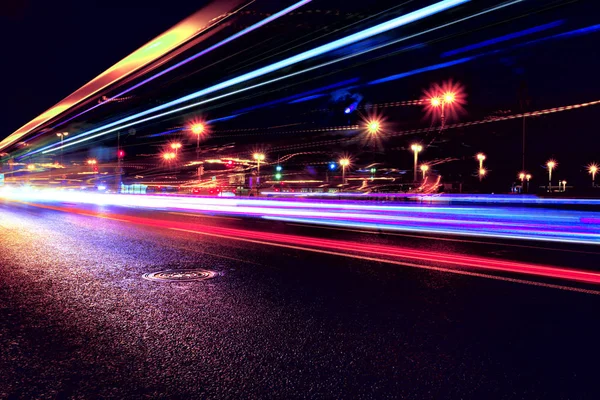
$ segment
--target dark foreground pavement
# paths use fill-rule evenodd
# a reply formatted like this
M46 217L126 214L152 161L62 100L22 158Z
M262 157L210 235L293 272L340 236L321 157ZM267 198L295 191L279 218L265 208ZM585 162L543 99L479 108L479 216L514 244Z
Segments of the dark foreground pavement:
M400 266L143 226L116 220L77 215L11 203L0 204L0 398L224 398L239 399L260 398L289 399L293 398L522 399L599 399L598 379L600 324L597 317L600 296L595 295ZM167 269L204 268L219 273L214 279L185 283L159 283L141 279L144 273ZM548 257L593 267L598 254L520 249L522 258ZM483 246L475 251L499 254L515 252L514 248ZM415 246L441 246L437 241L398 238ZM225 219L197 218L198 225L235 223ZM354 237L358 244L375 239ZM462 252L470 244L455 244ZM259 229L282 229L265 225Z

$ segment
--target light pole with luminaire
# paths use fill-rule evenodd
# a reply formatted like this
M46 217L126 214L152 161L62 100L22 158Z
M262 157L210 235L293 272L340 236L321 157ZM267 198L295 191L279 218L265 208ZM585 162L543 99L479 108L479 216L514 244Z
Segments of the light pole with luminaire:
M525 186L524 182L526 175L524 172L522 172L519 174L519 178L521 181L521 188L522 192L524 192Z
M557 164L555 160L549 160L546 165L547 165L549 176L549 182L548 191L551 192L552 188L551 182L552 178L552 172L554 168L555 168Z
M449 91L444 93L440 96L433 97L429 100L432 107L440 107L440 115L441 129L443 129L445 125L445 109L446 105L451 105L456 100L455 96L456 96L454 92Z
M426 175L428 170L429 170L429 166L426 164L422 164L420 168L421 168L423 178L421 179L425 180Z
M529 186L530 180L532 176L530 174L526 174L526 177L525 175L527 182L527 193L529 193Z
M196 123L191 126L191 132L197 136L197 146L196 148L197 160L199 159L200 147L200 136L204 133L205 129L206 129L204 124L202 123Z
M598 165L594 163L593 163L588 166L588 171L592 176L592 187L596 186L595 185L595 176L598 170Z
M260 163L265 160L265 155L262 153L255 153L254 152L253 157L257 162L257 194L259 194L260 178Z
M417 183L417 171L418 157L418 153L423 149L421 145L419 144L415 144L411 145L411 147L412 152L413 150L414 156L414 174L413 181Z
M174 142L176 143L171 143L171 149L175 150L175 154L177 155L178 151L182 146L182 144L178 142Z
M346 183L345 172L347 166L348 167L350 164L350 160L347 158L343 158L339 160L339 163L342 167L342 179L343 187Z
M563 192L566 192L566 187L567 181L565 180L562 181L563 188Z
M59 133L56 133L57 137L60 137L61 147L61 166L63 163L63 141L65 136L68 136L69 133L67 132L63 132Z

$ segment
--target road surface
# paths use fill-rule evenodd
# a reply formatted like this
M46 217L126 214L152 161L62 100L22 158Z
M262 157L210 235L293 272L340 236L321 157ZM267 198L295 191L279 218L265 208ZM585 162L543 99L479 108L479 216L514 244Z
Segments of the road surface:
M288 223L155 210L61 204L38 206L14 202L0 202L0 353L0 398L337 398L485 399L498 398L590 399L598 397L596 366L600 355L597 309L600 305L600 285L568 279L448 263L450 256L468 263L506 262L597 271L598 250L592 246L438 236L370 233ZM201 268L217 273L212 279L190 282L154 282L141 277L147 272ZM403 248L399 255L364 253L364 249ZM408 250L444 256L448 258L417 259ZM242 232L254 232L254 236L240 236Z

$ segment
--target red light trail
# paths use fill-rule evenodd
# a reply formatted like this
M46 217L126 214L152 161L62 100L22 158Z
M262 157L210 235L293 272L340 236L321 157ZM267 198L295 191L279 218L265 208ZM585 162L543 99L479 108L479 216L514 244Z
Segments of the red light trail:
M340 240L317 238L288 234L270 233L251 230L203 225L200 231L197 224L130 216L122 214L101 213L87 210L22 202L24 204L42 208L73 213L86 216L96 217L158 228L167 229L259 244L327 254L406 266L443 272L502 280L600 295L600 291L591 290L574 287L550 284L482 273L476 271L513 273L541 278L550 278L596 285L600 284L600 272L590 271L482 257L420 250L397 246L360 243ZM449 267L440 267L420 263L430 263L446 265Z

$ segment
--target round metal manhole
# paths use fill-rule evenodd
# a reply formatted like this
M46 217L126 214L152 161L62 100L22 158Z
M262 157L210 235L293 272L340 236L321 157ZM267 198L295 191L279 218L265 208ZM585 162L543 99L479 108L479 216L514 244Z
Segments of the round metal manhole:
M217 275L215 272L206 270L198 269L188 269L186 270L168 270L155 272L151 273L147 273L143 274L143 278L149 280L153 281L166 282L186 282L203 280L212 278Z

